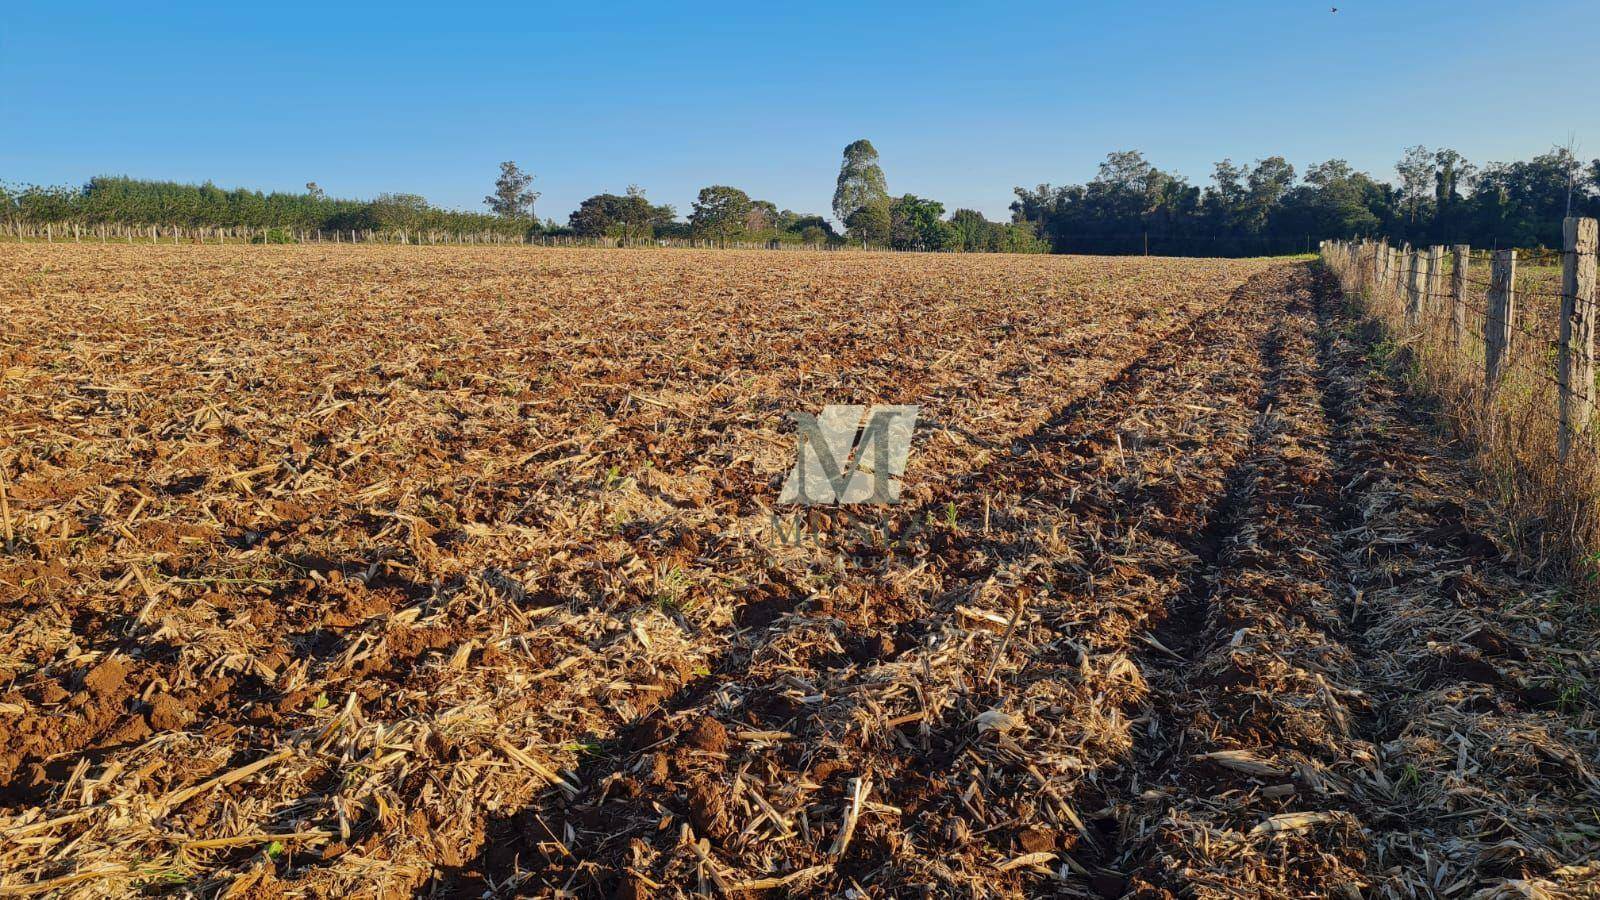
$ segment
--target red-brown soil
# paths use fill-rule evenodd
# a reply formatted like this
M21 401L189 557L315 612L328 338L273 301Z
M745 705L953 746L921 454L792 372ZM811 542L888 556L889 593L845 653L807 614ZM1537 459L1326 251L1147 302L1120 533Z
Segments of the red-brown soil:
M0 249L0 454L7 542L0 573L0 894L668 896L696 892L775 896L1505 896L1582 894L1600 845L1593 637L1568 588L1517 563L1468 471L1376 348L1383 343L1307 264L1240 261L432 248L18 246ZM793 450L784 414L848 401L922 404L902 505L872 520L895 538L887 547L833 514L798 548L777 543L769 517Z

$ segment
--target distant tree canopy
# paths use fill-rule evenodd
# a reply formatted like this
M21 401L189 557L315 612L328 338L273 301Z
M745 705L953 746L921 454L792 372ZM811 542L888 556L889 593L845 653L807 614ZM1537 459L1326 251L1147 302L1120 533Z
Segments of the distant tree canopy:
M1049 246L1037 237L1032 226L1026 224L990 222L980 212L970 209L958 209L950 216L949 225L955 234L956 246L952 248L967 252L1016 253L1037 253L1048 252Z
M954 227L942 219L944 208L942 203L907 194L890 202L890 243L893 248L911 250L952 250L959 248L959 238Z
M594 237L605 236L630 240L639 240L654 237L659 229L670 225L676 217L676 212L671 205L653 205L646 199L643 189L630 185L626 195L600 194L582 201L579 208L569 216L569 228L579 236Z
M1557 149L1528 161L1474 166L1454 150L1411 147L1396 164L1397 182L1386 184L1338 159L1313 164L1298 181L1293 166L1277 155L1244 166L1227 159L1216 164L1210 185L1199 189L1178 175L1162 172L1136 151L1112 152L1087 184L1014 189L1013 222L1032 224L1056 252L1139 253L1148 245L1152 253L1191 255L1249 255L1312 250L1319 239L1377 235L1412 244L1469 243L1475 246L1557 246L1570 194L1572 214L1600 215L1600 160L1584 168L1568 150Z
M575 234L670 238L689 238L719 242L812 244L823 245L838 243L840 239L827 219L819 215L799 213L778 207L770 201L750 198L745 191L725 185L713 185L700 190L686 224L675 221L673 206L651 206L637 187L630 187L628 196L600 195L585 200L569 219L570 228ZM626 230L619 224L625 220L636 224Z
M513 238L548 232L629 239L691 238L721 242L851 244L915 251L1135 253L1228 256L1310 251L1319 239L1378 236L1415 245L1464 242L1480 247L1559 246L1564 215L1600 216L1600 159L1585 165L1568 150L1559 148L1525 161L1475 165L1452 149L1407 148L1396 165L1393 182L1380 180L1337 158L1313 164L1301 176L1285 158L1273 155L1248 164L1219 161L1204 188L1157 167L1136 150L1111 153L1086 183L1015 188L1010 222L991 222L975 209L959 209L947 217L944 203L907 193L891 199L873 144L863 139L846 146L832 207L846 237L824 216L787 210L727 184L702 188L685 223L671 206L652 204L636 185L622 195L598 194L583 201L564 227L533 218L532 177L507 161L487 202L492 214L440 209L414 193L384 193L368 201L329 197L314 180L299 194L101 176L80 187L0 186L0 219L15 224L69 223L270 229L500 235Z
M433 231L458 234L481 233L521 236L542 230L537 220L439 209L417 194L385 193L369 201L329 198L318 188L302 193L221 189L209 182L199 185L101 176L77 188L0 185L0 216L16 221L43 223L73 221L90 224L154 225L192 227L237 227L315 230Z
M785 229L787 233L797 235L802 242L813 244L821 244L837 242L839 238L830 222L820 215L796 215L793 221L789 222Z
M749 196L743 191L729 186L715 185L701 189L689 218L692 229L697 237L725 242L735 239L745 233L752 204Z
M864 245L887 245L891 238L892 219L890 201L885 200L866 203L856 208L844 221L850 238Z

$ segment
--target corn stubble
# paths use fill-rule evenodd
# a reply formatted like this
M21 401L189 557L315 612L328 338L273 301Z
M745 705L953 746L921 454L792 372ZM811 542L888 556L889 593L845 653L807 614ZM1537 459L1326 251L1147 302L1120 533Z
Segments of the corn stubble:
M118 896L136 890L212 896L744 895L1267 896L1580 894L1597 850L1593 636L1552 616L1559 589L1519 569L1454 457L1442 451L1323 284L1304 265L1254 261L370 247L120 247L19 245L0 248L0 501L6 546L0 568L0 895ZM787 412L874 401L922 405L901 505L882 514L891 546L829 513L798 547L774 539L771 509L793 454Z

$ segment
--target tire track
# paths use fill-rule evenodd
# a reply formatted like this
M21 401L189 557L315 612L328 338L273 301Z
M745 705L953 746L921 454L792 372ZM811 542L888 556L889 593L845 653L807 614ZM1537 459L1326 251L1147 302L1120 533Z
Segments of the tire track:
M1118 864L1129 873L1131 891L1141 894L1338 894L1359 881L1366 857L1361 819L1342 800L1376 759L1365 725L1369 710L1343 626L1340 585L1346 581L1332 537L1342 514L1331 447L1334 440L1316 379L1315 320L1309 300L1309 274L1297 268L1280 283L1282 312L1266 357L1266 384L1247 456L1233 474L1228 513L1219 523L1217 555L1189 600L1194 606L1174 621L1199 626L1176 649L1182 665L1165 665L1152 708L1150 729L1115 808L1121 841Z
M1600 713L1593 691L1572 690L1600 675L1593 624L1559 598L1571 595L1571 587L1522 565L1494 536L1500 514L1475 491L1468 459L1441 442L1436 423L1373 349L1385 338L1380 327L1347 308L1331 277L1321 272L1314 290L1321 335L1318 351L1326 412L1342 436L1335 449L1345 515L1336 537L1349 579L1346 612L1373 705L1377 763L1359 789L1373 832L1368 892L1390 897L1439 893L1485 897L1531 896L1600 897L1600 833L1592 825L1600 784L1592 768L1600 753L1595 722Z
M1600 833L1586 823L1600 797L1595 701L1560 688L1594 677L1600 661L1583 646L1593 633L1574 628L1570 645L1558 647L1561 625L1542 619L1563 586L1523 571L1487 531L1494 512L1474 496L1463 462L1444 449L1411 395L1367 355L1381 334L1347 316L1327 281L1302 268L1283 284L1280 358L1267 367L1264 410L1214 531L1221 548L1170 628L1198 622L1198 635L1186 642L1173 635L1180 662L1144 655L1152 674L1149 713L1130 768L1109 802L1119 829L1110 868L1127 876L1126 893L1146 897L1593 896L1600 869Z

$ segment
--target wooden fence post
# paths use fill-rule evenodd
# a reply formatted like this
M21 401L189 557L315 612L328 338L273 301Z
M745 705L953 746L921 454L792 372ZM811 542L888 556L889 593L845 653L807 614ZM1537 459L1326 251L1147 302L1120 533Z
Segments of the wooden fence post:
M1421 252L1411 251L1407 258L1406 309L1405 316L1408 325L1416 325L1419 320L1423 290L1422 281L1425 276L1425 258Z
M1484 325L1485 353L1485 401L1486 405L1492 397L1498 384L1511 338L1511 324L1515 315L1515 292L1516 250L1496 250L1493 256Z
M1444 263L1448 249L1445 245L1436 245L1430 249L1430 271L1431 277L1430 286L1432 309L1435 314L1445 313L1446 309L1445 303L1446 291Z
M1451 305L1450 334L1452 347L1461 347L1465 330L1466 312L1465 293L1467 268L1469 264L1470 246L1466 244L1455 244L1452 249L1453 262L1451 276Z
M1563 226L1564 243L1560 330L1558 353L1559 416L1561 425L1559 440L1559 457L1564 461L1569 453L1572 435L1584 432L1593 416L1595 397L1594 362L1594 314L1596 267L1597 230L1596 219L1567 217Z
M1411 260L1408 246L1403 245L1399 249L1396 258L1395 282L1392 292L1394 301L1403 309L1410 283Z

